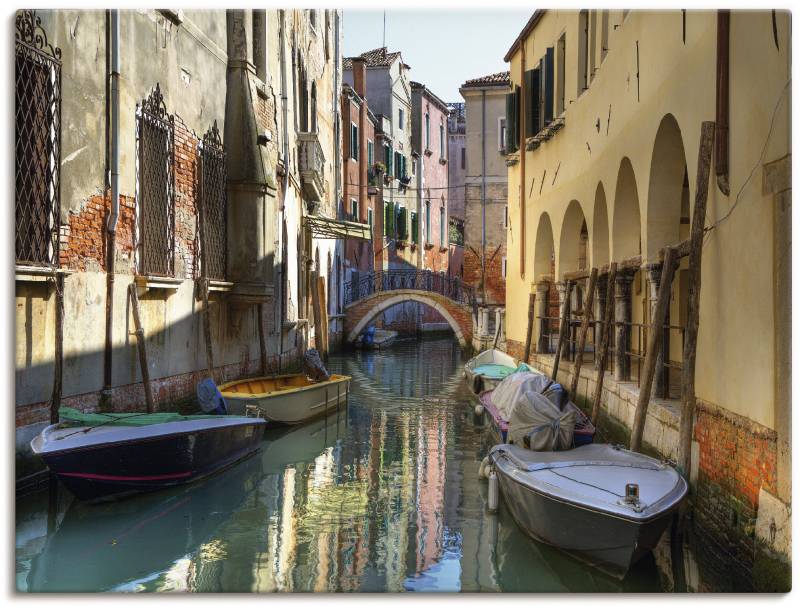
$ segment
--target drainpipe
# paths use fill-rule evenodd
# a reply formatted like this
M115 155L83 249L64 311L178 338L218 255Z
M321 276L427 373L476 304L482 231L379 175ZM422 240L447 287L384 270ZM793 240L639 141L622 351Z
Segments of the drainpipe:
M423 263L424 240L422 235L423 215L422 216L423 205L422 201L424 182L423 176L424 166L424 152L418 156L417 163L417 206L417 238L418 242L417 251L417 265L418 269L422 269Z
M482 230L481 253L481 276L482 298L484 305L486 302L486 278L485 274L486 250L486 144L485 140L486 128L486 91L482 90L482 100L481 137L480 141L482 146L481 155L481 162L482 166L481 173L481 193L482 215Z
M110 31L110 60L111 134L110 173L111 207L106 226L108 234L106 262L107 268L106 315L104 362L104 384L102 396L105 405L110 405L112 382L113 336L113 304L115 273L115 245L116 231L119 215L119 77L120 73L119 32L119 10L109 10L107 20Z
M284 175L282 191L281 214L281 246L277 248L280 252L280 272L281 276L279 305L280 309L279 322L280 343L278 357L279 371L281 368L282 356L284 349L284 323L286 319L286 291L288 284L286 279L287 271L287 261L283 253L284 245L283 240L289 236L285 229L286 214L285 210L286 196L288 191L290 179L290 162L288 136L288 107L286 61L286 38L285 34L286 24L286 10L279 10L280 18L279 37L281 93L282 139L284 170Z
M730 10L718 10L717 17L717 62L716 93L715 166L718 185L720 189L726 196L730 195L728 158L729 154L729 80Z

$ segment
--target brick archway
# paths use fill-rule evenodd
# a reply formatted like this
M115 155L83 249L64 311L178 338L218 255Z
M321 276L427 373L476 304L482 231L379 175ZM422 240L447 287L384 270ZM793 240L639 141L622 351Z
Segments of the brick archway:
M457 303L450 299L437 293L408 289L395 290L376 292L349 305L345 309L345 333L347 343L353 343L361 333L378 314L398 304L411 301L415 301L426 305L434 309L442 315L451 327L462 348L471 348L473 326L471 306Z

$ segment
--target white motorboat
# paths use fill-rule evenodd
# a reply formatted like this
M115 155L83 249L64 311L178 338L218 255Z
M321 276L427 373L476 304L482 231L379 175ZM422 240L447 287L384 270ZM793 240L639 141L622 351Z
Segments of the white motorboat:
M618 578L622 578L633 564L655 547L670 521L670 517L688 493L687 483L677 471L667 464L644 455L606 444L591 444L564 451L531 451L518 446L504 444L493 447L488 456L497 476L504 501L520 528L531 537L562 549Z
M504 352L494 349L490 349L482 352L467 362L464 367L464 376L471 389L477 394L485 390L492 390L505 378L516 370L519 364L517 360Z

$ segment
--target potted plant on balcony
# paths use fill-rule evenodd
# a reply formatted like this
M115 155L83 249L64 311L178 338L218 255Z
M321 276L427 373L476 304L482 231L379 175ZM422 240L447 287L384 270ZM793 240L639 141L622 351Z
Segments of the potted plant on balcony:
M373 166L373 168L375 175L379 176L385 173L386 171L386 166L381 162L375 162Z

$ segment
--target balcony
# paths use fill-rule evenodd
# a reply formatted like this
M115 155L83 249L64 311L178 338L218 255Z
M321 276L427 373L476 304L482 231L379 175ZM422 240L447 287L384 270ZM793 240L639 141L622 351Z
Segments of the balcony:
M299 153L299 165L301 181L305 195L311 202L322 202L324 198L325 187L324 178L324 168L325 158L316 132L298 133Z

